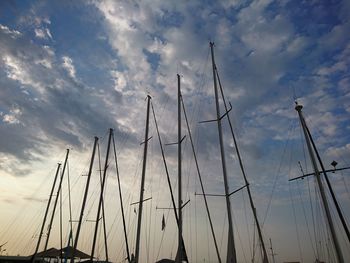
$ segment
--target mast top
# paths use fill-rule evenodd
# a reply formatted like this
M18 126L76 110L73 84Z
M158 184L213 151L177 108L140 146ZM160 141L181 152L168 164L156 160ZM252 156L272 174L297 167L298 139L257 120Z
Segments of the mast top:
M296 102L295 100L296 107L295 105L295 110L299 112L301 112L301 111L303 107L302 105L298 104L297 100Z

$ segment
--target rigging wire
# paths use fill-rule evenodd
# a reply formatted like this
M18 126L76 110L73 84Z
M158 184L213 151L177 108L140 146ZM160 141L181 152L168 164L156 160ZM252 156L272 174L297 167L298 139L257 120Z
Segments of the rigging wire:
M297 240L298 245L299 255L302 261L302 255L300 243L299 231L297 219L296 215L295 202L292 193L290 184L288 184L290 198L292 205L293 216L296 230L296 234Z
M242 251L243 257L245 262L248 262L247 259L244 248L241 236L238 225L237 221L235 217L235 215L236 214L232 213L232 217L234 226L235 227L238 238Z
M153 262L155 259L155 255L156 239L156 220L154 220L153 231L153 243L152 256ZM156 200L156 204L159 203L160 192L162 179L164 177L158 176L158 182L157 189L160 189L157 192ZM156 216L157 214L157 206L156 208ZM157 219L157 216L156 217Z
M314 211L313 204L311 195L310 182L309 178L307 178L307 182L309 198L310 208L311 212L312 224L314 235L315 248L313 242L311 241L312 248L315 256L316 258L319 257L319 252L316 240L316 231L315 226L316 228L315 221ZM299 126L299 135L301 139L303 153L304 163L306 173L308 173L308 164L306 156L306 148L305 139L302 133L302 128L300 124ZM311 237L310 231L309 233L310 239ZM315 178L313 178L315 184ZM309 227L308 226L308 231L309 231Z
M130 254L128 241L127 236L127 230L125 221L124 206L122 196L121 188L120 183L120 179L118 163L116 149L116 145L114 137L114 134L112 134L113 148L114 158L115 162L115 166L117 178L119 194L120 208L121 208L123 224L123 228L125 241L125 245L127 257L128 260L130 260Z
M251 237L249 230L248 219L247 215L246 202L244 197L244 193L245 192L241 191L242 198L243 200L244 214L246 226L246 228L248 236L249 249L251 258L253 258L252 246L250 237ZM253 244L253 248L255 245L256 244Z
M73 189L74 187L79 180L80 176L79 176L75 182L73 183L71 187L68 187L69 190L72 186ZM70 192L67 194L69 195L65 197L63 202L61 203L65 203L64 202L67 198L68 196L68 200L70 200L70 195L69 197ZM31 219L35 221L36 217L37 216L32 216ZM23 231L22 234L21 238L23 239L24 235ZM30 231L30 228L27 228L27 231ZM70 220L70 223L72 223L72 220ZM36 225L34 224L30 224L34 226ZM14 221L11 222L14 223ZM40 191L35 191L38 192ZM29 220L28 222L30 222ZM23 213L23 210L22 211ZM71 215L70 216L71 218Z
M146 213L146 220L145 233L146 253L146 257L147 263L149 262L150 240L150 229L152 221L152 212L151 214L152 208L152 198L150 201L149 210L149 214L147 214L147 209L145 209ZM151 182L153 181L153 168L154 158L149 158L151 161L150 165L148 165L148 172L149 176L146 178ZM149 149L149 156L153 156L154 148L152 143L151 142ZM148 186L148 190L151 194L153 193L152 188L152 183L149 183ZM150 129L151 134L152 134L152 130ZM149 224L148 222L149 219ZM147 228L148 226L148 230Z
M47 183L47 176L44 176L43 179L37 187L27 199L27 202L24 202L15 215L9 222L8 224L4 226L3 230L1 232L1 237L5 239L6 239L7 234L11 231L12 233L12 228L17 222L20 218L23 218L21 214L28 214L26 213L27 211L26 210L30 208L28 204L31 201L35 199L35 195L41 191L38 191L42 188L45 183ZM49 171L48 175L54 174L56 167L54 167ZM45 204L42 204L42 208L40 209L44 210ZM40 227L39 225L38 229L38 231Z
M220 242L220 250L221 250L224 248L222 247L223 245L224 231L226 227L227 219L227 214L225 214L224 219L224 221L222 225L221 237Z
M251 196L250 188L249 185L248 180L247 180L245 171L238 146L238 145L231 120L228 114L229 112L224 94L223 87L220 78L219 73L216 66L215 67L215 72L218 79L219 86L222 99L224 106L225 111L227 114L226 118L230 127L231 132L239 163L243 177L244 180L246 185L249 198L251 207L253 211L252 211L257 224L258 231L262 250L261 252L266 252L263 240L263 238L261 235L261 228L260 228L256 213L256 208L254 207L253 200ZM248 233L249 237L248 238L250 246L250 253L252 253L251 250L250 234L249 233L248 221L246 221ZM244 201L244 207L245 213L246 215L246 210L245 203ZM264 259L264 254L263 257Z
M310 184L310 178L307 178L307 182L309 198L310 208L311 212L312 222L314 237L314 241L316 244L316 226L315 222L314 209L312 200ZM314 246L313 246L314 254L315 252L315 257L318 257L319 253L317 245L315 250ZM314 184L315 182L315 178L313 178ZM311 242L312 245L314 244Z
M206 85L206 75L203 73L206 71L208 64L210 51L211 50L207 49L207 54L206 56L205 63L201 63L203 66L202 70L199 70L200 79L199 82L199 88L194 89L194 96L196 97L203 92L203 89ZM191 119L191 124L193 122L194 116L198 116L199 111L200 112L202 104L200 100L195 100L193 106L192 114ZM195 234L196 232L195 241L195 253L196 261L198 258L198 242L197 227L197 223L195 225ZM197 199L195 195L195 220L197 221ZM198 144L197 131L197 129L195 129L196 145ZM192 243L191 245L191 250L192 248Z
M15 240L12 247L18 248L23 241L27 239L28 241L25 245L23 252L27 252L27 249L33 250L34 248L33 246L35 242L32 241L37 238L35 233L39 232L40 226L40 224L36 224L35 222L42 220L42 210L44 209L40 209L36 211L35 215L31 218L30 219L27 224L30 226L25 229L25 230L21 232L21 238L15 238ZM46 204L42 202L42 207L46 206ZM27 238L28 234L29 236L31 233L31 238ZM35 229L33 232L33 227L35 227ZM11 242L11 239L9 239L9 242Z
M303 257L300 240L300 236L299 231L297 218L296 213L295 202L293 196L292 192L291 194L291 189L290 184L288 184L289 188L290 195L292 203L293 209L293 213L295 224L296 230L296 234L298 246L299 254L301 261L303 261ZM290 152L290 157L288 171L288 177L290 178L292 167L291 169L293 158L293 151ZM294 133L296 128L296 125L293 125L292 129L292 133ZM305 212L304 215L306 218ZM293 123L295 123L294 121ZM298 184L297 186L299 186ZM306 221L307 223L307 220Z
M194 146L192 136L187 117L185 106L182 96L181 97L182 106L184 114L184 115L189 136L193 154L193 156L196 166L196 168L200 184L207 213L208 218L210 225L212 235L216 251L219 263L221 260L217 245L216 239L213 226L212 223L208 205L202 180L200 171Z
M104 191L103 196L99 196L99 201L98 208L100 204L101 201L102 203L101 209L102 211L102 220L105 244L105 253L106 261L108 261L108 254L107 239L106 226L105 209L104 211L105 203L105 196L106 190L105 192L103 188L103 180L102 169L101 160L100 143L98 143L97 146L98 159L99 171L100 191ZM106 171L104 171L105 175L106 176L105 181L107 181L108 175ZM94 223L98 225L101 218L97 218L97 222ZM99 238L100 241L100 235L102 230L101 226L98 238ZM103 168L107 170L107 167L109 167L109 163ZM98 246L96 249L97 250L99 254L100 253L99 248ZM108 150L110 145L108 145L107 148ZM99 242L97 242L97 245L99 245ZM107 154L106 158L107 156L108 158L108 152ZM99 215L99 210L97 212ZM110 142L111 141L107 142L110 143ZM94 253L94 252L95 251L91 252ZM106 186L105 189L107 188Z
M160 145L162 156L163 162L165 169L167 177L169 189L170 189L171 199L173 207L173 212L174 210L175 217L177 224L179 223L178 220L178 215L176 211L176 207L171 186L170 179L169 175L168 168L166 161L162 144L160 136L157 122L153 105L151 102L151 106L154 120L157 133L158 139ZM174 244L175 240L174 240L172 248L173 249ZM177 142L180 143L182 142Z
M263 227L267 218L268 213L271 207L271 205L273 197L277 184L278 176L280 173L282 168L282 164L284 159L287 152L287 146L289 145L291 136L291 128L294 127L294 121L293 119L290 123L287 135L287 139L283 148L283 151L281 156L279 165L275 174L274 181L273 179L273 184L271 192L266 210L263 221L262 222L262 227Z
M317 228L319 229L318 234L318 243L320 252L319 256L319 260L325 259L325 249L321 246L326 246L327 243L330 242L330 231L329 226L325 221L325 212L324 208L321 203L320 198L320 194L317 190L315 185L316 194L317 192L318 215L317 215L319 227ZM323 178L320 179L323 180ZM333 249L333 244L332 247Z
M312 240L312 235L310 229L306 212L305 206L303 200L301 191L299 181L297 182L297 186L300 202L301 202L301 206L304 217L308 235L314 256L317 257L316 255L318 255L317 247L316 246L316 251ZM308 187L309 201L311 210L312 218L312 223L314 234L315 232L315 228L313 210L311 195L309 180L307 180ZM307 172L307 165L305 147L305 143L303 139L301 127L299 124L299 134L301 139L303 154L304 162ZM300 243L298 243L301 259L303 259L302 254L301 247ZM295 222L297 225L297 222L295 218ZM298 238L298 242L300 242L299 237ZM298 232L297 233L297 237L298 235L299 236ZM295 212L295 209L292 211ZM314 236L316 237L315 233Z
M46 203L42 203L39 210L37 210L36 214L33 215L35 216L31 216L29 220L25 220L22 215L27 215L27 209L31 208L29 204L29 202L35 200L35 196L36 194L42 192L40 191L39 191L47 181L47 176L44 176L43 179L31 195L24 199L27 199L27 202L24 202L18 211L15 215L4 228L4 229L0 231L2 232L1 237L4 239L9 240L10 244L11 244L11 239L13 239L14 238L18 240L15 241L17 245L12 247L14 247L18 248L20 243L21 243L26 239L23 234L23 232L21 232L21 236L20 238L15 238L12 234L11 237L7 237L7 236L10 232L13 233L13 226L21 219L26 221L26 224L30 227L26 227L24 231L28 234L29 234L29 232L33 227L37 225L37 224L33 222L39 221L41 221L37 218L42 215L42 210L44 210L46 206ZM48 174L50 175L55 173L54 172L55 168L51 168L51 169ZM35 233L39 231L40 225L38 225L36 231L31 233ZM28 238L28 243L30 242L30 238ZM27 244L23 249L29 246ZM61 155L64 156L63 152Z
M319 257L319 252L318 247L316 241L316 231L315 226L316 228L315 221L314 210L312 200L310 187L310 183L309 178L307 178L307 182L309 198L310 207L311 213L313 230L314 234L315 241L314 241L316 245L316 251L312 241L311 242L312 247L314 254L316 258ZM306 172L308 172L308 165L306 157L306 148L304 136L302 134L302 128L300 124L299 127L299 132L302 144L303 156L304 160L304 164ZM311 239L311 235L309 231L309 234L309 235ZM309 230L309 228L307 225L308 232ZM315 182L315 177L314 179L314 184ZM304 214L305 216L305 211Z
M343 171L341 171L341 178L347 193L349 201L350 199L350 194L349 189L347 185L346 181L344 177Z
M163 241L165 234L167 228L165 228L162 234L161 239L160 245L158 251L156 259L158 260L159 258L160 253L163 243ZM168 220L170 213L170 208L167 212L165 219L166 225L168 224ZM173 247L171 250L172 252Z
M315 250L314 244L313 243L312 236L311 234L309 225L308 220L304 203L302 200L303 200L302 193L300 187L300 183L298 180L297 185L297 186L299 197L301 204L302 209L305 221L308 234L308 236L310 240L310 245L311 243L313 253L316 258L317 252Z
M347 226L348 224L347 220L345 219L343 215L344 213L343 208L342 208L340 203L338 202L335 194L325 170L324 166L318 151L317 150L314 142L311 137L311 142L312 144L319 163L323 172L323 177L322 177L326 182L327 187L328 185L328 192L331 196L333 203L334 204L337 211L338 218L339 218L346 233L348 240L350 240L350 233ZM306 127L309 136L311 136L309 129ZM336 243L335 246L338 246Z
M317 232L317 236L315 237L316 241L316 248L318 253L317 256L318 258L316 259L321 259L321 252L322 250L320 244L321 232L324 226L322 224L322 220L321 222L322 216L320 213L320 199L318 190L316 184L314 184L315 200L316 209L315 213L316 213Z
M207 246L208 260L210 263L210 250L209 237L209 233L208 228L209 230L208 221L209 220L205 220L206 224L206 234Z

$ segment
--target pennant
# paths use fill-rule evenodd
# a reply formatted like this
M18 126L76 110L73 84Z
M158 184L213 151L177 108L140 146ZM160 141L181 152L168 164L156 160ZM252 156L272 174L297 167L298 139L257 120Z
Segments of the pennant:
M164 231L166 225L165 222L164 214L163 213L162 222L161 230Z

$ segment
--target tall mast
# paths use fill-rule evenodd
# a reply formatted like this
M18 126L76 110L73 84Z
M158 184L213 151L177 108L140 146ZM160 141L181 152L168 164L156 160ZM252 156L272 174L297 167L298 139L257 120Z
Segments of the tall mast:
M337 238L336 233L330 211L323 184L321 180L320 172L319 172L315 157L312 148L310 140L311 134L308 134L308 129L305 120L303 116L302 111L303 106L297 104L295 108L295 109L298 113L300 121L304 134L310 157L314 171L321 196L322 201L326 216L328 224L335 250L335 251L337 258L338 263L343 263L344 261L339 242Z
M69 161L67 164L67 184L68 192L69 210L69 215L70 231L68 243L68 247L70 244L73 245L73 229L72 214L71 197L70 177L69 168ZM72 239L72 244L70 243L71 241ZM67 259L67 256L66 257Z
M340 206L337 200L334 192L328 177L327 173L325 169L322 161L317 149L310 132L308 128L306 127L311 142L314 150L316 154L318 160L321 167L322 173L323 173L326 180L326 183L329 189L331 196L336 208L338 214L341 221L343 227L347 236L349 243L350 241L350 232L343 214L341 210Z
M107 149L104 167L101 185L101 188L99 202L96 218L94 235L92 247L90 258L91 262L93 259L97 236L98 228L100 217L101 208L102 206L103 210L103 218L105 218L104 211L103 201L103 197L105 185L107 169L108 167L108 163L110 148L111 140L113 131L111 128L109 131L109 135ZM108 261L108 254L106 238L105 239L106 259L107 263ZM105 223L104 226L105 228Z
M177 263L183 262L182 261L182 256L183 252L182 243L182 190L182 176L181 149L181 139L182 141L181 134L181 95L180 80L180 76L181 75L177 74L178 88L178 253L179 253L177 258L176 259Z
M56 208L57 206L59 196L60 196L63 179L65 171L65 170L67 163L69 153L69 149L67 149L66 155L65 159L64 164L60 178L59 186L58 187L54 204L52 213L50 222L48 226L48 230L47 237L45 245L44 250L46 250L48 245L49 240L52 227L54 217Z
M164 166L167 178L167 180L170 192L171 200L175 217L176 222L177 226L179 223L178 214L177 210L174 196L171 184L170 179L168 168L165 157L163 146L160 135L157 121L153 105L151 102L152 111L153 115L158 138ZM182 244L183 248L182 255L182 259L187 262L188 262L188 259L184 242L182 236ZM179 249L178 251L176 257L179 257Z
M248 194L251 208L253 213L255 223L257 228L259 239L261 245L263 256L263 263L267 263L269 262L265 245L259 221L257 215L250 189L250 185L247 178L243 164L235 134L233 128L233 127L229 114L227 114L227 118L230 128L234 143L242 174L244 179ZM228 110L223 90L218 72L217 68L215 66L215 69L218 79L221 94L226 112L228 112Z
M144 142L143 163L142 172L141 183L140 194L139 205L138 218L137 233L136 240L135 259L135 263L138 263L140 246L141 223L142 216L143 202L144 186L146 170L146 164L147 156L148 142L149 122L150 102L151 97L148 94L147 99L147 110L146 121L145 138Z
M35 260L36 255L38 251L40 244L43 232L47 217L51 201L53 194L53 193L57 179L59 172L61 164L62 163L58 163L56 171L54 180L49 197L45 213L42 224L40 232L38 239L37 245L36 246L35 251L31 259L31 262L34 262Z
M62 252L63 244L63 225L62 227L63 220L62 215L63 217L62 210L62 187L60 190L60 216L59 220L60 224L60 259L62 262L63 254L63 250Z
M225 154L224 146L223 141L222 129L219 103L217 83L216 72L216 68L214 56L214 43L210 41L211 54L212 62L212 66L214 85L215 98L216 106L217 121L219 137L221 157L224 182L225 190L225 196L227 209L228 221L228 239L227 252L227 256L226 263L235 263L237 262L236 258L236 254L234 241L233 228L230 199L226 165Z
M75 237L73 250L71 254L71 263L75 263L74 262L75 251L76 251L79 239L79 236L81 228L82 220L84 212L87 199L88 192L90 183L91 176L94 160L96 149L97 144L98 140L98 137L95 136L94 139L94 143L93 150L90 163L89 169L87 177L87 182L86 184L84 196L79 219L78 223L77 230Z

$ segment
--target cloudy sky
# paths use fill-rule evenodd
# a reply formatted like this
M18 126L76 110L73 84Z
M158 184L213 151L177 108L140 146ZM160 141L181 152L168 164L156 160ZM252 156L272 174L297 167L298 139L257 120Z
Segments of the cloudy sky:
M74 214L77 218L86 177L80 176L87 171L94 135L100 138L102 161L104 157L108 128L114 128L126 209L130 247L134 250L136 217L130 204L138 199L146 108L145 96L151 95L164 144L176 141L176 74L180 74L183 94L207 193L223 193L216 123L198 124L201 120L214 119L215 113L209 41L215 41L215 57L226 98L234 106L230 113L250 183L259 218L262 223L265 243L271 238L278 262L289 260L311 262L317 257L327 261L334 253L329 242L318 195L313 179L288 183L289 178L301 175L299 160L305 173L311 170L294 106L295 99L304 105L305 116L327 169L333 159L342 167L350 165L350 70L350 1L227 0L213 1L87 1L0 1L0 205L1 213L0 244L10 241L5 247L9 254L32 254L57 162L62 162L67 148L71 149L69 166L73 193ZM173 214L155 207L170 207L170 199L153 119L150 126L151 141L145 196L153 198L146 206L141 252L145 262L152 262L163 257L174 257L176 250L176 229ZM184 199L192 200L184 210L184 239L191 262L217 261L201 197L193 194L201 191L187 135L183 149ZM246 190L232 196L232 210L234 215L236 248L239 262L250 262L253 257L260 259L253 222ZM121 262L125 256L115 170L111 165L105 203L111 207L106 215L112 261ZM227 223L224 199L214 198L209 200L222 259L226 258ZM231 191L242 186L243 182L228 125L224 119L224 130L230 186ZM93 183L84 225L86 229L79 247L88 253L91 248L89 227L96 207L98 192L98 162L94 162ZM329 175L346 217L350 219L350 172ZM177 189L176 146L166 146L165 150L173 186ZM350 248L339 222L335 219L345 258L350 259ZM161 233L160 224L163 213L167 219L167 229ZM50 246L58 246L58 236L56 228ZM68 202L66 184L63 196L64 207ZM104 258L102 244L97 255ZM185 126L182 134L188 134Z

